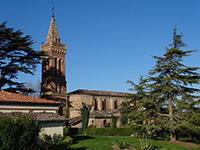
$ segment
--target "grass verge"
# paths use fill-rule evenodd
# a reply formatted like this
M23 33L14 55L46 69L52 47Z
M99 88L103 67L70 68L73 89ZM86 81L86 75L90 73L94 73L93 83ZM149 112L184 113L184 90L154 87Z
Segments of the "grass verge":
M89 136L78 135L74 137L74 144L67 148L69 150L112 150L111 146L113 142L113 141L117 140L122 141L126 141L130 146L139 150L141 150L140 145L138 138L134 137L126 136ZM200 146L199 148L188 148L173 144L156 140L150 140L152 141L152 145L156 147L159 147L159 150L200 150Z

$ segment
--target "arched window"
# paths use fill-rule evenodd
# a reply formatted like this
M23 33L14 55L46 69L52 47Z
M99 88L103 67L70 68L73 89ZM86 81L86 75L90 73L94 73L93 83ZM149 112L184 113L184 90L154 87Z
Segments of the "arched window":
M62 85L60 83L59 87L59 91L61 94L62 90Z
M106 99L104 99L104 110L106 110Z
M102 110L106 109L104 107L104 101L102 99L101 103L102 101Z
M61 75L61 59L59 59L59 70L58 68L59 74L59 78Z
M94 99L94 110L97 110L97 101L98 100Z
M114 103L114 109L117 109L117 100L115 100Z
M58 87L58 84L56 82L55 84L55 92L58 92L58 88L57 90Z
M105 120L103 120L103 126L106 127L107 123L107 121Z
M105 98L102 102L102 110L106 110L106 100Z
M55 42L58 43L60 43L60 39L57 35L55 38Z
M54 61L55 65L54 67L55 73L55 78L57 75L57 59L55 57Z

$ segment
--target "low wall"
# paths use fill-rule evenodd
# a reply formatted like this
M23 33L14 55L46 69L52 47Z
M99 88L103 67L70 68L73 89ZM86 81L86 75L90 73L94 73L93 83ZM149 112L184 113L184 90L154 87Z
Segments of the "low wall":
M44 133L48 135L52 135L56 133L57 134L63 135L63 122L41 122L43 123L40 122L39 124L41 128L40 136L43 132Z

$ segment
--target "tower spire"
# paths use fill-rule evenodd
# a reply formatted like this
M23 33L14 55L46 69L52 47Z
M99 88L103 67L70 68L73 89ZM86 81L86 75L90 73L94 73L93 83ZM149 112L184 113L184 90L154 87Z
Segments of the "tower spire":
M46 41L46 43L52 42L55 43L60 43L60 40L56 25L54 17L54 8L55 10L54 4L54 0L52 0L52 17L49 30Z
M52 18L54 18L54 11L55 7L54 6L54 0L52 0Z

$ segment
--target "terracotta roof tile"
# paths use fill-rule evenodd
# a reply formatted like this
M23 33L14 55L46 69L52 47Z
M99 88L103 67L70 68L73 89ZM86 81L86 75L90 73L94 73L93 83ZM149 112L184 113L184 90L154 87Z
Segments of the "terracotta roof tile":
M32 113L35 117L36 115L36 120L40 122L54 122L67 121L67 120L68 119L63 116L57 115L59 114L49 113Z
M111 118L111 114L105 113L107 112L99 111L94 111L90 113L90 118Z
M31 103L41 103L46 104L44 103L51 104L60 104L60 102L58 102L51 100L41 99L27 96L18 94L5 91L0 91L0 102L16 102Z
M82 117L81 116L78 116L70 118L67 119L69 124L71 125L75 125L81 122L82 122Z
M116 92L104 91L90 90L84 90L78 89L78 90L68 93L69 94L86 94L91 95L106 96L114 96L121 97L125 97L129 94L128 93Z

